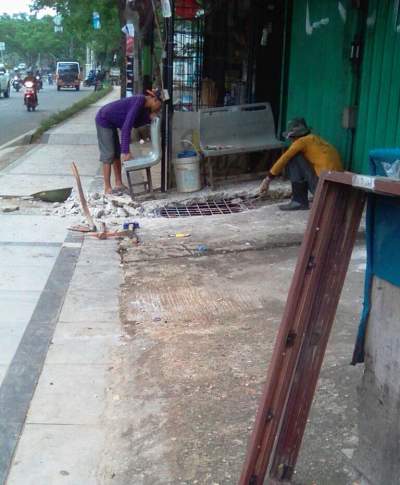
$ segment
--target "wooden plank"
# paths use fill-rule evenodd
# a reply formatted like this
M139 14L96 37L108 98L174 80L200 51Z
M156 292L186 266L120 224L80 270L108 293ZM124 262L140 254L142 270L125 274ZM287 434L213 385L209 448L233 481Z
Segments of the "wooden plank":
M348 186L338 185L335 188L335 211L334 218L329 221L331 225L330 238L330 243L325 254L320 262L315 261L315 272L320 268L320 277L316 294L312 303L312 309L305 336L297 364L291 388L277 440L271 474L273 478L283 480L291 479L297 459L321 368L322 363L351 256L365 200L365 194Z
M301 352L308 352L309 346L306 342L313 334L310 327L317 312L329 312L329 319L333 320L339 296L334 295L332 299L324 298L328 272L337 265L341 257L340 251L345 249L351 253L352 246L362 212L364 197L362 190L329 181L322 177L318 187L289 293L285 310L276 341L267 379L245 462L240 480L240 485L263 485L267 469L272 461L273 450L285 412L292 389L296 389L294 382L299 362L307 361ZM352 217L344 215L352 213L347 211L346 199L355 200L353 208L359 211ZM321 361L324 353L324 340L320 338L315 341L322 354ZM335 291L340 294L341 287L339 277L335 284ZM334 242L339 245L334 252L336 259L331 256ZM339 223L346 221L345 232ZM306 397L311 401L313 392ZM343 274L342 264L339 274ZM344 274L347 268L345 263Z

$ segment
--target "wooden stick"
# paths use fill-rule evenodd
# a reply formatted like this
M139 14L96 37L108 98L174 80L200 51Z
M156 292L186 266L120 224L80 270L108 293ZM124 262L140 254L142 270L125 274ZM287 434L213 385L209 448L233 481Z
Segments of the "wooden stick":
M89 209L83 190L78 169L74 161L72 164L72 171L75 177L77 185L80 200L82 208L83 211L92 231L96 233L97 229Z

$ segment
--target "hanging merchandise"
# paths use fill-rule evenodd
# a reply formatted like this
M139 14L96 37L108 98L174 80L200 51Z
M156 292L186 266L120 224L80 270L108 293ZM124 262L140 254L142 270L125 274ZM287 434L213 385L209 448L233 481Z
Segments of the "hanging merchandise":
M165 18L169 18L172 16L171 9L170 0L161 0L162 12L163 17Z
M129 97L133 95L134 87L134 59L133 55L127 55L126 58L126 96Z
M196 0L175 0L175 7L176 15L183 19L188 20L194 19L200 7Z
M94 11L92 14L92 23L93 29L98 30L101 28L100 18L100 14L98 12Z
M133 37L135 36L135 31L134 26L132 23L128 23L121 29L124 34L128 36Z
M128 36L126 38L126 55L133 55L134 43L134 37Z
M128 23L120 30L125 34L126 42L126 56L125 60L126 64L126 68L125 72L126 78L126 96L128 97L133 96L134 86L135 59L134 58L134 39L135 31L133 23Z

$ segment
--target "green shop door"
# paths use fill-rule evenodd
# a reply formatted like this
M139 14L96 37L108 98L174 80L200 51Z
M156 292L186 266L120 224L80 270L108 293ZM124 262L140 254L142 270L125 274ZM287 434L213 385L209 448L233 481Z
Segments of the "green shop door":
M352 170L357 172L368 173L368 151L373 148L396 147L400 146L400 0L370 0L369 5L363 54L361 84L353 159Z
M351 157L354 120L352 108L356 102L358 71L356 59L359 51L357 42L360 25L361 10L355 7L356 2L349 0L297 0L292 2L292 15L290 32L288 81L286 105L283 99L283 112L286 112L286 120L295 117L304 117L315 132L319 134L338 148L347 166Z

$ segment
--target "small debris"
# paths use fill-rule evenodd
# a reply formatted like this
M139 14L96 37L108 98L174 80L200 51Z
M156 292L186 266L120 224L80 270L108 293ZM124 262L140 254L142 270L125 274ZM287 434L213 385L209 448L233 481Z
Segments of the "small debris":
M11 205L3 208L2 210L4 213L8 213L17 211L21 208L19 206L15 205Z
M200 244L198 245L197 245L196 249L197 253L202 254L206 253L208 250L208 246L204 244Z
M127 211L123 208L119 207L117 210L117 216L120 217L124 218L128 216L129 215Z
M187 233L179 233L181 232L174 234L170 234L169 237L182 238L183 238L191 237L191 234Z
M69 472L65 470L61 470L60 473L60 475L67 476L71 474Z

